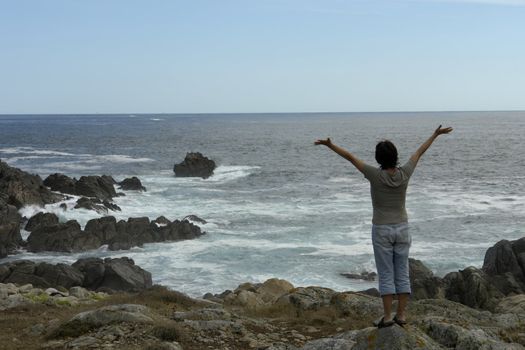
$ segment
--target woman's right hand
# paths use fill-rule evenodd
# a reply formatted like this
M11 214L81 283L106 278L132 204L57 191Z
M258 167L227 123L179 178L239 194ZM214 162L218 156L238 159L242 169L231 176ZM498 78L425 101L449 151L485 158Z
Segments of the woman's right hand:
M447 134L453 131L453 129L452 127L442 128L442 125L439 125L439 126L434 132L435 135L438 136L442 134Z
M331 139L329 138L328 138L325 140L320 139L314 142L315 145L323 145L328 146L332 145Z

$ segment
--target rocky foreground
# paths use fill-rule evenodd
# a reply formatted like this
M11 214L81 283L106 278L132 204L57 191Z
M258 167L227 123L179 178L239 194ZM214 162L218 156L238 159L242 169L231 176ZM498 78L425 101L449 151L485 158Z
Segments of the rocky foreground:
M438 278L418 260L410 260L413 295L408 310L408 326L378 329L370 325L382 314L382 303L376 291L352 292L338 292L322 287L295 287L285 280L271 279L259 284L246 283L220 294L207 294L200 298L191 298L181 293L151 284L151 275L127 258L113 259L82 259L71 265L39 263L20 261L0 265L0 349L217 349L318 350L403 349L470 349L474 350L525 349L525 301L523 271L520 263L524 238L516 241L501 241L487 251L483 269L469 268Z

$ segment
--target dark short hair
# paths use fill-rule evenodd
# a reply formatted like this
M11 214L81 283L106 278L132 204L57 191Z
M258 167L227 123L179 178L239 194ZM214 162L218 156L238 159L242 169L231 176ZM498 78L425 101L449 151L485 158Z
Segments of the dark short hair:
M397 150L395 146L392 142L388 140L380 141L376 146L375 156L376 160L380 165L382 169L395 168L398 164L398 154Z

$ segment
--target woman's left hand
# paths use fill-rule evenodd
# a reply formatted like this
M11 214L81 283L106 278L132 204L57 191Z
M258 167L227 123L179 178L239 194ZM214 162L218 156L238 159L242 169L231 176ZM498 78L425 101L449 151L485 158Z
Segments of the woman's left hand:
M328 146L332 145L332 142L330 138L328 138L325 140L320 139L314 142L315 145L323 145Z

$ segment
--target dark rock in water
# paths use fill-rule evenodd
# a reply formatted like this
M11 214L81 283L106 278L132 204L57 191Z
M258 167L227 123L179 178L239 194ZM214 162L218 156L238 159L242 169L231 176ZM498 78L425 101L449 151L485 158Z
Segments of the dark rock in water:
M63 199L63 196L54 193L44 186L42 179L37 175L32 175L17 168L11 167L4 162L0 161L0 193L4 194L6 203L14 206L18 209L26 205L34 204L42 206L46 204L58 202Z
M43 227L55 225L59 223L59 218L53 213L46 213L40 212L30 218L25 227L26 232L27 231L32 231L41 226Z
M104 175L102 176L83 176L78 180L59 173L51 174L44 180L43 184L51 188L51 190L63 193L96 198L103 200L111 199L117 195L114 187L115 181L111 176Z
M189 215L185 217L184 216L183 220L187 220L195 222L202 224L206 224L207 222L207 221L195 215Z
M484 272L474 267L469 267L465 269L447 274L443 279L445 291L445 297L452 301L459 302L473 308L481 308L491 310L496 306L500 298L504 296L489 280Z
M31 233L27 241L27 249L32 252L50 251L73 252L77 252L85 250L94 249L98 248L101 244L101 243L96 236L85 234L81 229L79 224L74 219L67 222L45 227L40 226Z
M40 225L32 231L27 241L27 249L32 252L50 251L73 252L95 249L103 245L107 244L110 250L118 250L129 249L134 246L141 246L146 243L169 241L177 241L197 238L205 233L199 227L187 221L176 220L161 226L145 217L139 218L130 218L126 221L122 220L118 221L112 216L89 220L83 231L76 220L44 226Z
M93 197L104 200L105 199L111 199L117 195L114 186L114 179L108 176L83 176L75 183L76 194L88 197Z
M117 182L112 176L108 175L102 175L101 178L106 182L114 185L118 183Z
M359 279L367 281L373 281L376 279L377 275L377 273L373 272L368 272L364 271L360 274L350 273L341 273L340 275L350 279Z
M99 241L103 244L108 244L110 250L122 250L129 249L134 246L141 246L146 243L169 241L176 241L196 238L204 234L198 226L192 224L187 221L177 221L171 222L164 218L167 222L160 218L152 222L147 217L137 218L129 218L127 221L121 220L117 222L114 217L110 216L91 220L86 225L85 230L86 234L96 236ZM164 226L158 226L157 223L165 223Z
M215 162L205 157L200 153L188 153L187 154L183 162L178 164L175 164L174 167L175 176L180 177L198 177L207 178L211 176L216 166Z
M112 240L117 236L116 226L117 220L112 216L103 217L89 220L86 225L84 230L86 234L96 236L104 244L106 244Z
M18 213L17 208L8 204L4 201L0 199L0 258L6 257L10 253L16 250L22 242L22 239L20 233L20 225L21 217Z
M114 203L107 200L103 200L102 203L104 206L110 210L115 211L121 211L121 208L117 205Z
M183 221L175 220L169 225L157 228L155 236L159 241L176 241L193 239L198 237L204 234L199 227L187 221Z
M431 270L426 267L420 260L409 258L409 271L412 293L411 298L416 300L421 299L427 299L440 298L444 296L442 280L438 277L434 276Z
M95 211L100 214L107 214L109 209L113 211L121 211L121 208L117 205L107 200L102 200L95 198L82 197L78 199L74 208L77 209L82 208Z
M6 283L25 284L29 283L36 287L42 288L59 287L69 288L75 286L80 286L92 290L103 289L115 291L139 291L152 286L151 274L133 263L135 262L131 259L124 257L115 259L107 258L103 260L95 258L80 259L72 265L62 264L36 263L32 261L22 260L6 263L0 265L0 283Z
M146 191L146 189L142 184L140 180L136 177L130 177L132 178L127 178L122 181L119 183L120 187L119 188L123 190L129 190Z
M163 225L167 225L171 224L171 221L165 217L163 216L161 216L159 217L153 221L151 221L159 226Z
M152 279L150 273L135 265L133 260L124 256L123 258L111 259L109 258L103 259L94 258L80 259L72 265L84 274L83 287L94 290L107 289L118 291L139 291L148 288L152 286Z
M76 179L72 178L60 173L55 173L50 175L45 179L44 178L43 184L48 187L53 191L55 191L67 194L76 194L76 190L75 185L77 181Z

